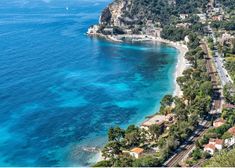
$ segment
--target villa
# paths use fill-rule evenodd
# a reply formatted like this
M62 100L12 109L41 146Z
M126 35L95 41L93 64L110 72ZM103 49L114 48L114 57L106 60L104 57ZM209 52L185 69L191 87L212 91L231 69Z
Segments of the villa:
M210 144L214 145L217 150L221 150L223 147L224 141L221 139L210 139L209 141L209 145Z
M221 149L222 151L224 142L222 139L210 139L208 145L207 143L204 147L204 151L212 155L214 154L216 150L220 151Z
M210 154L211 155L213 155L214 154L216 149L214 145L210 144L206 144L208 145L204 145L204 151Z
M174 118L173 114L169 114L167 115L154 115L154 116L150 118L146 121L141 124L141 128L148 129L148 127L150 127L152 125L156 125L163 126L165 122L173 122Z

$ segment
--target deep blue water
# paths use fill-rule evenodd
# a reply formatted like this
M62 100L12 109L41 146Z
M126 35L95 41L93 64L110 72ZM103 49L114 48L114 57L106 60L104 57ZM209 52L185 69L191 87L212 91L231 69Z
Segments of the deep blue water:
M178 53L176 49L161 44L125 44L111 43L106 41L88 37L84 34L90 25L96 23L101 10L108 4L109 0L95 0L91 2L83 0L0 0L0 7L0 166L87 166L94 162L96 154L83 151L84 147L102 146L106 139L106 132L111 126L118 125L125 127L129 124L137 124L144 120L144 117L158 111L160 99L167 93L173 93L173 75Z

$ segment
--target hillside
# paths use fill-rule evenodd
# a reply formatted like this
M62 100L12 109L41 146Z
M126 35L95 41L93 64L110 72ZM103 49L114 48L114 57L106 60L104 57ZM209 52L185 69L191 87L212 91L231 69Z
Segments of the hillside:
M220 154L219 154L208 161L204 164L204 167L235 167L235 149L232 150L228 152L223 152Z
M154 22L160 22L161 24L165 24L170 23L172 17L176 16L183 13L183 14L198 13L203 10L204 10L208 1L200 0L197 1L193 0L147 0L149 1L143 0L116 0L108 6L102 13L101 18L101 23L107 25L120 27L126 25L130 26L134 24L141 25L146 24L147 20L151 20Z

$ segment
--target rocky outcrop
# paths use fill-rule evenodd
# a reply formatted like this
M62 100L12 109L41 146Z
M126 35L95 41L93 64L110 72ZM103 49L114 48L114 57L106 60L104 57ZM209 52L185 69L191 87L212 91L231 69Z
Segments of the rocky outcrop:
M100 18L100 24L111 26L122 27L129 23L132 23L133 21L133 19L128 16L128 12L126 12L130 10L132 4L132 0L116 0L112 3L105 9L103 11Z
M93 27L88 31L94 34L99 33L106 35L110 35L123 33L128 34L145 34L149 35L159 36L159 32L163 26L171 24L171 20L172 16L177 17L181 12L186 13L191 11L196 10L203 4L204 0L199 0L194 2L193 0L115 0L102 11L99 22L98 27ZM187 9L189 5L190 9Z

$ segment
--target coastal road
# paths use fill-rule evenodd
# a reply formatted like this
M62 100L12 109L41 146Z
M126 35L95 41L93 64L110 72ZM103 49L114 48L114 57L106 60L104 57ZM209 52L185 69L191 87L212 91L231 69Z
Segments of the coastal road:
M224 86L229 83L233 83L233 80L232 80L224 66L224 61L221 54L218 51L216 46L213 51L214 53L213 60L217 70L219 76L221 81L222 86ZM211 36L213 40L214 45L215 47L217 42L214 31L213 30L209 25L208 28L209 32L211 32Z

